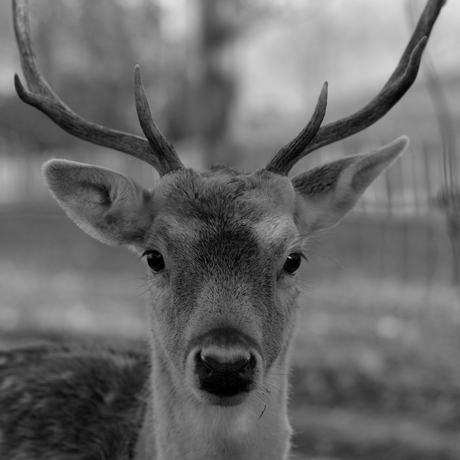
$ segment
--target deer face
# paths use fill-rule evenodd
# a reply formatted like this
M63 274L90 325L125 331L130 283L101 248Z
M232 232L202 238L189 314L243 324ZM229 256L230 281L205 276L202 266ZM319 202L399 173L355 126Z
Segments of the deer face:
M294 273L302 250L294 220L295 193L290 180L264 171L242 176L226 169L210 175L201 175L189 169L164 177L154 193L155 218L146 238L146 257L151 266L151 323L154 339L162 344L172 371L201 399L214 404L233 404L240 401L263 380L265 375L279 359L283 359L294 326L296 290Z
M245 175L223 167L203 174L184 168L163 176L153 191L145 190L124 175L102 168L54 159L45 165L45 175L53 194L69 215L82 229L105 243L130 245L143 252L150 268L150 289L151 293L150 320L154 352L172 377L171 381L190 397L209 404L229 406L242 403L246 397L274 375L286 375L286 357L295 324L296 271L302 254L302 243L308 234L335 225L349 211L370 183L400 155L407 145L407 139L403 137L370 154L342 159L299 175L293 179L264 170Z

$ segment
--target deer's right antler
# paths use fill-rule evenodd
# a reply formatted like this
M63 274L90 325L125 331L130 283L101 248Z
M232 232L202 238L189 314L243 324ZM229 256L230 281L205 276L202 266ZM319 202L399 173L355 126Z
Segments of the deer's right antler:
M414 82L417 75L424 49L433 26L446 0L429 0L421 16L414 32L395 70L378 95L367 104L364 108L349 116L320 128L318 127L324 116L323 111L317 108L306 128L292 141L287 144L270 160L265 169L281 175L287 175L294 164L309 153L331 143L344 139L365 129L380 119L397 103ZM316 134L310 137L303 135L309 126L318 126Z
M161 176L184 167L173 147L162 134L153 122L141 78L139 66L136 66L134 79L136 106L140 123L147 140L135 135L111 129L90 122L84 119L71 110L54 92L38 70L35 54L32 46L28 14L28 0L13 0L13 10L14 28L21 58L21 64L28 89L23 86L17 74L15 76L15 86L17 93L21 100L43 112L59 126L70 134L94 144L114 149L133 156L153 166Z

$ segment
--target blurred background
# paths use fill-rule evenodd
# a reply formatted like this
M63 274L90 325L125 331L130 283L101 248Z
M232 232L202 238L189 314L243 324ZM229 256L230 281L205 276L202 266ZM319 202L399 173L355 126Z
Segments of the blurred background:
M405 133L412 138L408 153L369 190L345 222L313 239L301 275L300 316L293 362L291 408L296 458L325 459L457 460L460 456L460 207L458 154L460 117L460 3L450 0L441 12L429 42L416 83L390 113L366 131L309 155L295 166L293 174L333 159L373 149ZM394 70L425 2L361 0L99 0L31 1L31 27L40 69L55 91L79 114L93 122L141 135L135 112L132 84L133 66L140 63L156 123L176 147L184 163L201 170L218 161L250 170L263 166L280 147L295 136L308 121L324 80L329 81L329 101L325 124L355 112L376 95ZM13 89L13 75L20 67L12 26L10 2L0 2L0 345L13 345L33 340L83 337L122 338L136 342L145 338L146 268L139 258L126 250L101 245L78 229L54 203L41 178L41 163L55 157L97 164L123 172L150 188L157 177L153 169L126 155L87 144L63 132L39 112L19 101Z

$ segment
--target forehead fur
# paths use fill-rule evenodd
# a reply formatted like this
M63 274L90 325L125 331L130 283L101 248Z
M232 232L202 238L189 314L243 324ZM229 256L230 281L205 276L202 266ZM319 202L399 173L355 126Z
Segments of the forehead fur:
M263 170L248 174L241 173L229 168L223 168L204 173L199 173L191 169L187 169L164 177L154 192L154 200L158 209L162 212L179 218L184 217L191 219L196 218L202 221L208 219L236 217L243 220L248 219L254 223L270 216L282 216L293 215L295 198L294 190L290 180Z
M272 251L285 246L297 233L293 218L295 199L295 193L290 180L263 170L248 174L240 173L229 168L219 168L201 174L193 170L185 170L163 177L153 192L154 197L153 201L155 218L150 237L158 241L158 236L174 253L183 255L191 249L205 243L205 247L209 248L211 241L220 246L227 244L227 252L232 253L238 248L248 251L248 245L268 245Z

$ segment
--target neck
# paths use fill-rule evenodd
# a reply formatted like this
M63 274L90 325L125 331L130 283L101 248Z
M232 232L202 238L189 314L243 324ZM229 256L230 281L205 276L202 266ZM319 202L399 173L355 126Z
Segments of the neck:
M229 407L211 406L198 401L193 395L185 394L182 382L175 384L172 373L160 351L152 356L151 392L148 402L148 407L138 443L136 460L240 460L278 460L287 458L291 431L287 416L287 364L274 363L261 388L251 393L246 401L239 406Z

